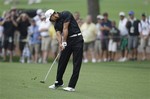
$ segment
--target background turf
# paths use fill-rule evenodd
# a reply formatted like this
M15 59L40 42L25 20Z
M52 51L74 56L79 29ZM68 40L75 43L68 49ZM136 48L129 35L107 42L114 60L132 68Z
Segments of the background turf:
M150 66L150 62L146 61L148 62L131 62L119 63L115 62L103 63L98 63L94 64L90 63L82 65L82 68L79 81L78 82L75 93L69 93L62 90L61 88L57 90L52 90L48 89L49 85L53 84L56 74L56 63L49 76L47 81L45 84L41 84L40 82L44 77L51 64L52 63L46 64L35 64L7 63L0 63L0 99L150 99ZM71 74L72 69L72 65L70 62L64 76L64 81L66 87Z
M110 17L110 19L118 21L118 13L121 11L125 11L126 13L130 11L131 10L135 11L135 14L137 18L140 18L141 14L142 13L144 12L148 14L146 15L150 15L150 0L100 0L101 4L101 13L105 12L105 11L109 13ZM78 11L81 13L81 17L84 18L87 14L87 0L42 0L44 1L40 4L27 5L27 1L29 0L17 0L21 2L15 6L18 8L22 8L31 9L31 8L36 9L41 8L46 10L47 9L52 8L56 10L57 11L69 10L73 12ZM14 4L8 5L3 5L3 0L0 0L0 13L1 15L4 10L8 11L6 10L10 9L13 5Z

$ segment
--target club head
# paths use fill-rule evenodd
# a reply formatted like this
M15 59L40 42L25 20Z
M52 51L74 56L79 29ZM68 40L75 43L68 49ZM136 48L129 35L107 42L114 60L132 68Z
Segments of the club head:
M40 83L45 83L45 81L40 81Z

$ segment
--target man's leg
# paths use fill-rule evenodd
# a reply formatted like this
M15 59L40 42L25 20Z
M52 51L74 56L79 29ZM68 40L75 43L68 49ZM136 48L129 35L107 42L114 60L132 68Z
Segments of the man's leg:
M84 59L83 62L86 63L88 62L88 56L87 58L88 50L88 46L89 44L88 43L84 43L83 52L84 50L83 54L84 58L83 56Z
M58 81L54 84L57 86L58 85L62 85L63 83L63 79L62 81L63 75L64 73L69 60L70 56L72 52L71 48L67 46L61 53L61 57L60 55L58 66L57 71L56 81Z
M133 36L129 36L128 41L128 48L130 55L131 59L130 57L131 61L133 58Z
M84 43L80 42L77 44L73 47L72 46L73 52L73 71L68 87L76 88L75 87L78 80L80 70L82 62L83 52L83 44Z
M133 42L134 52L134 58L133 56L134 60L137 60L138 52L137 47L138 49L138 39L139 41L138 36L135 36L133 39L134 44Z

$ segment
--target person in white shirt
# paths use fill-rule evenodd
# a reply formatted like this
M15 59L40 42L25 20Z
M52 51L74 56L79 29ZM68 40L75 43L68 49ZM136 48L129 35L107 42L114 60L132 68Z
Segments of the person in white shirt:
M59 50L59 46L57 45L59 45L57 39L56 31L53 24L51 24L49 31L50 32L51 44L51 49L53 56L54 60L57 56L57 54Z
M142 17L142 18L139 24L139 29L141 41L140 40L141 47L143 51L142 52L143 57L142 60L146 60L147 57L145 56L147 55L146 50L147 45L148 47L148 42L150 31L150 24L146 18L146 16L143 12Z
M121 58L118 60L121 62L123 62L127 60L128 52L128 47L127 49L128 41L128 31L126 27L127 21L128 21L126 17L125 18L125 13L124 12L120 12L119 14L120 18L118 29L119 29L121 38L120 44L121 54Z
M97 62L101 62L101 39L102 33L101 32L103 31L100 30L102 21L103 21L104 17L102 15L98 15L97 18L97 22L96 26L97 30L97 34L95 44L95 56L97 56Z
M37 9L36 14L36 16L32 18L35 20L37 26L38 25L39 27L41 20L41 16L43 12L42 9Z
M41 15L41 22L39 26L39 31L41 35L42 40L41 38L42 41L41 42L42 58L42 62L44 63L47 63L47 59L50 46L50 37L49 32L50 22L47 22L46 19L45 15Z
M84 52L84 61L83 62L87 63L88 62L87 53L89 49L92 57L92 62L95 63L96 61L94 53L94 45L97 33L96 25L92 22L92 19L90 15L88 15L86 19L86 21L81 27L81 29L84 41L84 50L83 48Z

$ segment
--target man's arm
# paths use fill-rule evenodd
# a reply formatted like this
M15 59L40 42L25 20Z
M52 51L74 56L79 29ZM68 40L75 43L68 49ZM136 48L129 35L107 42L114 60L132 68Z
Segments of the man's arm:
M63 42L66 42L68 35L68 31L69 23L71 22L65 22L63 25Z
M142 37L142 32L141 23L139 23L138 26L138 30L140 34L140 37Z
M56 32L57 40L60 46L62 43L62 37L60 33L60 31L58 31Z
M66 45L64 44L62 43L64 43L62 39L61 32L59 31L56 32L57 38L57 40L59 45L59 49L60 51L64 50Z
M11 20L14 26L17 27L18 25L16 21L15 21L13 17L11 17Z

